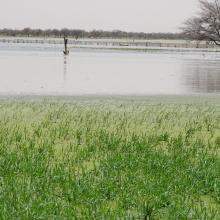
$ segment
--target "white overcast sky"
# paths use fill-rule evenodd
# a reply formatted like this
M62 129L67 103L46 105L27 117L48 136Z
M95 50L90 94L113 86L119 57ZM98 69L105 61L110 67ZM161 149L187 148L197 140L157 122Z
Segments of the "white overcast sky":
M18 28L20 29L25 27L38 28L69 28L76 29L78 28L88 30L96 29L111 30L119 29L127 31L150 32L175 32L179 31L178 28L184 20L193 15L198 9L198 0L0 0L0 28Z

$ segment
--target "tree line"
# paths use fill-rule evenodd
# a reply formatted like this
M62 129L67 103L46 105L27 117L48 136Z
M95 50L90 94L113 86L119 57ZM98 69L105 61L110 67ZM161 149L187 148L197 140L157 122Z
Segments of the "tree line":
M129 32L117 30L110 31L98 30L87 31L78 29L46 29L48 30L37 29L25 28L21 30L12 29L8 29L4 28L6 29L0 29L0 36L26 37L57 37L57 38L66 36L71 37L76 39L81 38L114 38L121 39L119 38L141 39L184 39L188 37L183 33L155 33L133 32Z

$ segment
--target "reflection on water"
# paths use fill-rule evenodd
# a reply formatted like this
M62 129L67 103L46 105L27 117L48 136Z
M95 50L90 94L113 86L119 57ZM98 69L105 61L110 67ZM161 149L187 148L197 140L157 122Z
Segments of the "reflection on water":
M43 95L52 94L80 95L87 94L139 95L158 94L182 94L205 93L220 93L220 60L212 55L201 53L186 55L170 53L127 53L92 51L74 51L68 56L63 56L62 53L49 51L45 52L35 51L0 51L0 94L39 94Z
M68 56L64 55L63 54L64 60L63 64L64 62L63 69L64 69L63 72L63 80L65 84L67 73L67 64L68 60L67 62Z
M219 61L215 62L207 62L191 63L187 63L183 66L184 74L183 76L185 80L185 85L187 89L187 90L198 93L219 93L220 91L220 68Z

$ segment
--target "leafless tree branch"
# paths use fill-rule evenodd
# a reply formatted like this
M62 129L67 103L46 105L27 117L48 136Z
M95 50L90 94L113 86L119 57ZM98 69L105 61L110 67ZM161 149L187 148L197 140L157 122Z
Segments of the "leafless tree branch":
M220 46L220 0L199 0L200 6L200 10L197 16L193 17L189 19L184 23L184 27L182 29L184 33L193 39L198 40L211 41Z

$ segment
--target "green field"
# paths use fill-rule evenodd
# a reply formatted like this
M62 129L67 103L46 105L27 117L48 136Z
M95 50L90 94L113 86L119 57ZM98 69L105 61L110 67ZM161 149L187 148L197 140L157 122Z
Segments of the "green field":
M108 97L54 98L0 98L0 219L126 219L220 219L220 97L198 97L124 97L112 98Z

